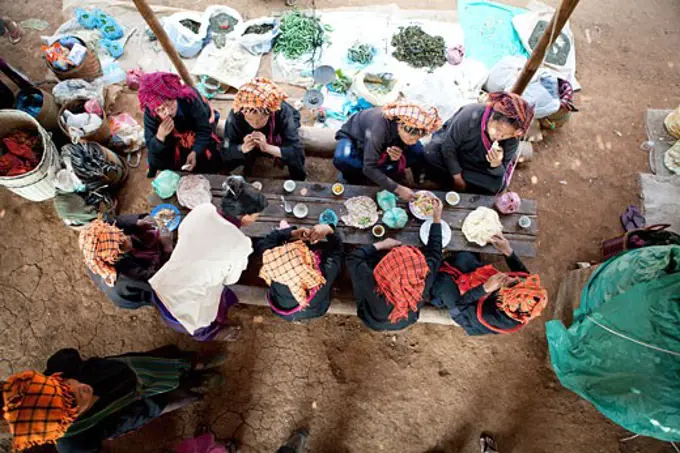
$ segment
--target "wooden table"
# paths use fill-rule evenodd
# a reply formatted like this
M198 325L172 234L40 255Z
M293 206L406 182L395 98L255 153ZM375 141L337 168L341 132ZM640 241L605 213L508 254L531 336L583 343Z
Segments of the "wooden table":
M318 223L319 216L327 208L333 209L339 218L347 212L343 204L349 198L363 195L373 199L381 189L377 187L345 185L345 190L342 196L336 196L331 193L332 183L297 182L295 191L291 194L284 193L282 180L259 179L263 186L262 192L268 198L269 206L261 213L257 222L241 230L250 237L261 238L279 226L280 221L284 219L294 226L311 226ZM523 199L519 213L500 217L504 233L518 255L528 257L536 257L536 238L538 231L537 205L535 201ZM456 207L445 204L442 220L450 225L452 232L452 238L446 249L452 251L470 251L491 254L499 254L492 246L481 247L467 241L461 231L463 221L470 212L481 206L492 208L496 197L471 194L461 194L461 201ZM406 203L400 201L398 205L410 213L406 227L400 230L388 230L385 236L400 240L403 244L421 245L419 230L422 222L411 215ZM345 226L341 220L338 227L344 233L345 243L355 245L371 244L377 241L371 233L371 229L361 230ZM303 219L296 219L292 213L286 213L281 202L281 194L292 206L302 201L309 207L309 215ZM219 207L222 195L222 185L227 176L221 175L203 175L210 181L213 197L213 204ZM523 229L518 226L518 220L523 214L531 217L532 223L530 229ZM149 200L153 206L165 202L172 202L185 212L175 199L162 200L154 194ZM440 199L445 200L445 192L433 191ZM307 188L308 192L304 197L300 195L301 188Z

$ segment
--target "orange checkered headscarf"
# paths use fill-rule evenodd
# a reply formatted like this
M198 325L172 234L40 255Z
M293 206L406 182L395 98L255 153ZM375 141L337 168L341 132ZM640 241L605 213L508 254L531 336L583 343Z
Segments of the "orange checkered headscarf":
M393 324L408 317L409 311L417 311L419 303L422 299L426 280L429 270L425 257L418 248L411 246L400 246L393 249L378 263L373 272L378 294L384 295L387 300L393 307L392 311L389 316L389 320Z
M233 107L234 112L240 112L243 110L254 110L268 114L279 110L283 101L287 99L287 94L275 84L266 78L257 77L239 88L234 100Z
M27 371L10 376L2 386L2 392L4 401L3 414L9 425L13 438L13 445L16 450L21 450L45 444L53 444L63 435L78 416L78 410L75 398L69 387L59 375L47 376L34 371Z
M121 254L120 247L124 237L123 232L118 228L105 222L100 219L96 219L85 229L81 231L79 238L79 245L83 253L85 263L92 272L102 277L108 286L114 286L117 277L117 273L114 266Z
M405 103L392 103L383 107L382 111L385 118L392 120L397 120L404 125L411 128L421 130L428 134L432 133L441 128L442 122L438 115L438 111L434 106L425 107L417 104Z
M275 282L288 286L294 298L303 309L308 306L308 295L326 283L326 280L314 266L314 258L313 254L306 244L296 241L266 251L263 255L263 264L259 276L269 285Z
M546 290L541 287L540 276L532 274L513 287L500 289L497 307L504 311L507 316L523 324L527 323L540 315L547 304L548 294Z

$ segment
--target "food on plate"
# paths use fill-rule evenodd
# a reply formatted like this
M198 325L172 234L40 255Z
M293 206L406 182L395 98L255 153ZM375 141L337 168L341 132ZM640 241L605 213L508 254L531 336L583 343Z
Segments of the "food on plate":
M177 214L173 209L165 208L158 211L154 216L156 222L160 228L168 228L168 225L176 218Z
M346 225L361 229L369 228L377 222L379 217L377 206L374 200L366 196L359 196L348 199L344 204L347 210L348 214L341 218Z
M463 223L462 231L468 241L475 243L483 247L488 244L492 236L502 232L502 225L500 221L498 213L494 210L486 207L478 207L466 217Z

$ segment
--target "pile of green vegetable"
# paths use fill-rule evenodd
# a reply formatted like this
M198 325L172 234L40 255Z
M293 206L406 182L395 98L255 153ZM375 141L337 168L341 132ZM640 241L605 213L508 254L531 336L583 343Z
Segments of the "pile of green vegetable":
M375 52L375 48L368 44L357 43L348 49L347 57L350 62L362 64L363 65L370 64L373 60Z
M396 48L393 55L397 60L405 62L414 67L419 68L423 68L428 67L432 69L443 66L446 62L446 45L442 36L431 36L423 31L420 26L412 25L407 27L400 27L399 32L392 37L391 45Z
M180 20L180 24L187 28L191 31L196 34L198 34L201 25L199 22L189 19L182 19L184 20Z
M252 25L247 28L246 29L243 34L243 35L250 34L264 34L269 32L274 29L274 24L269 23L271 24L266 24Z
M309 16L304 14L299 11L293 11L283 16L281 20L280 29L280 33L276 40L274 47L274 52L282 54L289 59L295 59L320 47L328 40L325 32L330 31L330 27L322 25L318 17Z
M352 79L345 75L339 68L336 72L336 78L333 82L329 84L329 89L333 92L341 94L345 94L350 88L352 84Z

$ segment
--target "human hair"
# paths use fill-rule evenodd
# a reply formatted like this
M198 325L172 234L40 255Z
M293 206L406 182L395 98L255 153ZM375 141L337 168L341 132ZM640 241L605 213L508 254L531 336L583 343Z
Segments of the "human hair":
M510 118L506 116L499 112L493 111L490 119L493 121L498 121L503 122L511 126L516 129L520 129L522 126L521 121L517 120L519 119Z
M224 194L221 203L221 207L223 215L237 219L239 219L245 215L253 214L261 212L268 206L268 202L262 193L257 190L240 176L229 176L223 184Z

